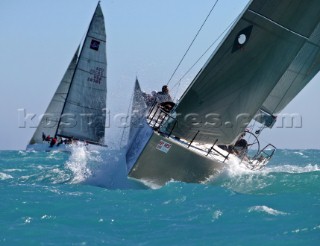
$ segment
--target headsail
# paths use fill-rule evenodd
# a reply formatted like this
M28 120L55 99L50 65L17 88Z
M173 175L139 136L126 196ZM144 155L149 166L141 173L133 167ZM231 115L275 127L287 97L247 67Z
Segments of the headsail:
M139 130L139 128L141 128L145 121L145 119L147 107L143 97L140 85L138 79L136 78L133 97L131 108L130 123L130 129L128 139L128 143L127 145L129 149L131 145Z
M73 76L70 88L63 110L62 115L57 132L57 136L70 137L91 142L100 143L104 141L105 126L106 92L106 36L104 18L99 2L92 19L86 36L83 45L78 61L75 72Z
M42 132L46 135L54 136L57 130L58 124L67 95L70 87L70 83L74 73L78 58L79 48L79 46L73 57L59 85L44 114L34 134L29 143L29 144L42 143Z
M132 101L130 117L130 124L128 140L126 148L126 159L127 171L129 172L133 166L152 134L152 129L147 125L146 118L146 113L147 109L148 109L143 96L138 79L136 79Z
M319 36L320 6L317 0L304 1L292 0L288 1L268 0L255 0L250 2L248 6L220 45L193 81L182 97L176 109L178 123L172 134L178 137L190 140L196 135L196 142L209 143L217 142L223 144L229 144L234 142L263 104L266 109L273 108L274 112L281 110L319 70ZM286 89L287 97L279 101L276 107L269 103L272 96L280 87L284 87L291 83L295 85Z

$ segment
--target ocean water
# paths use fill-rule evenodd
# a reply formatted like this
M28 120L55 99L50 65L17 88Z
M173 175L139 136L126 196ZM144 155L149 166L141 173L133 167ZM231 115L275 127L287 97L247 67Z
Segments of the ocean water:
M49 153L18 151L0 151L0 245L320 245L320 150L278 150L266 168L260 171L252 172L236 167L230 167L215 181L205 184L189 184L172 181L161 188L127 179L124 174L124 157L121 151L113 150L87 152L83 147L77 147L70 153Z

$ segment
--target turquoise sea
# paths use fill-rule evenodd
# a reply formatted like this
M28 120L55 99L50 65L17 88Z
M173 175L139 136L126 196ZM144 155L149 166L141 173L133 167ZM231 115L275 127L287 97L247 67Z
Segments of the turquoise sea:
M162 187L155 187L150 184L143 184L125 177L123 156L120 151L88 152L82 148L75 148L71 154L63 153L49 153L18 151L0 151L0 245L274 245L320 245L320 150L278 150L272 160L264 170L252 172L235 167L229 168L215 181L207 184L189 184L173 181Z

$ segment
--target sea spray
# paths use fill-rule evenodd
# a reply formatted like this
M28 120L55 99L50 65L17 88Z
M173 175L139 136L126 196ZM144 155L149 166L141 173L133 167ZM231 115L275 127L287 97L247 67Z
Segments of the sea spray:
M244 165L237 162L229 161L229 165L227 165L224 171L218 178L209 182L213 185L218 185L239 193L252 194L274 194L280 191L284 193L289 193L306 190L310 190L310 188L317 189L318 181L320 174L320 169L318 164L309 162L312 160L311 150L303 154L302 151L296 152L291 152L296 158L294 164L279 164L277 159L273 160L264 168L260 170L254 171L247 169ZM278 150L280 156L286 156L288 152L287 150ZM296 164L297 161L300 164Z
M66 163L66 168L67 168L73 173L73 177L72 178L71 183L78 183L82 182L92 175L90 168L88 168L88 161L90 157L90 153L86 148L86 146L82 143L76 143L78 144L73 144L71 148L71 154L69 159Z
M72 175L69 182L72 183L79 183L107 188L110 189L147 189L146 185L139 181L128 179L127 174L125 155L125 151L122 149L115 149L104 147L98 147L93 150L85 145L80 143L79 143L72 146L71 154L65 165L68 170L71 171Z

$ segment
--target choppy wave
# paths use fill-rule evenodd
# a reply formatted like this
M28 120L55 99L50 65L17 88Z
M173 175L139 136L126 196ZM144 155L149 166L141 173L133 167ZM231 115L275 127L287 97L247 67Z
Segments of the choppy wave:
M290 165L285 165L277 166L267 167L261 172L268 173L293 173L291 174L298 173L302 173L319 172L320 170L320 166L316 164L308 164L304 166Z
M241 193L254 193L271 194L300 191L304 190L315 189L320 185L320 167L318 163L320 158L320 151L310 150L296 151L280 150L267 166L261 170L255 171L249 170L244 166L235 162L228 165L218 179L213 179L210 183L214 185L218 185Z
M248 212L260 212L275 216L282 215L288 215L288 213L276 210L276 209L271 208L267 206L253 206L248 209Z
M77 145L72 148L71 154L55 152L30 152L20 151L4 156L5 162L17 164L4 167L0 172L0 180L10 180L10 182L36 183L40 182L56 184L62 183L79 184L80 183L103 187L110 189L146 189L144 188L158 189L162 186L153 185L152 181L144 180L139 181L128 179L127 174L124 151L112 149L103 148L96 150L88 150L84 145ZM310 150L293 151L285 150L280 150L269 164L263 169L259 171L252 171L237 163L232 163L221 172L218 177L209 178L203 185L209 184L224 187L240 193L258 193L262 192L275 193L279 190L287 190L303 189L309 187L315 187L320 184L320 167L319 163L320 155L320 151ZM167 185L177 181L171 180Z
M0 180L12 179L13 177L11 175L4 173L0 172Z
M240 245L255 245L273 238L273 242L291 242L295 245L305 244L314 246L319 240L320 173L319 169L320 151L278 151L275 157L263 171L250 171L235 163L221 172L218 178L201 184L188 184L172 180L162 187L155 187L148 180L144 183L128 179L124 151L111 149L91 150L78 146L73 149L71 154L54 152L50 153L36 152L0 152L0 187L2 198L5 202L0 203L3 223L2 231L6 238L19 239L22 245L27 239L40 241L46 244L63 244L65 241L55 241L62 236L60 228L73 234L82 241L68 241L69 245L84 242L96 244L117 244L120 238L124 238L123 244L141 245L141 237L149 244L175 244L198 245L200 240L205 244L234 245L235 240ZM34 235L41 235L35 239Z
M311 176L290 176L300 174L314 174L320 177L320 167L316 164L311 164L312 158L304 158L310 154L304 152L303 155L298 154L298 156L303 156L304 161L301 165L295 164L282 164L284 158L270 164L265 168L259 171L253 171L238 163L234 162L221 173L218 178L214 176L214 182L208 182L212 185L220 185L229 189L242 193L254 193L261 192L276 193L278 189L282 189L286 190L288 186L292 189L300 189L305 185L309 185ZM82 146L76 146L73 150L65 166L71 173L71 183L82 183L114 189L143 188L159 189L161 186L156 185L151 181L145 180L135 181L127 178L127 174L124 151L120 150L116 150L102 149L98 151L88 151ZM177 181L171 180L167 185ZM281 182L285 177L286 183ZM284 157L289 153L286 150ZM291 158L294 153L291 152Z

